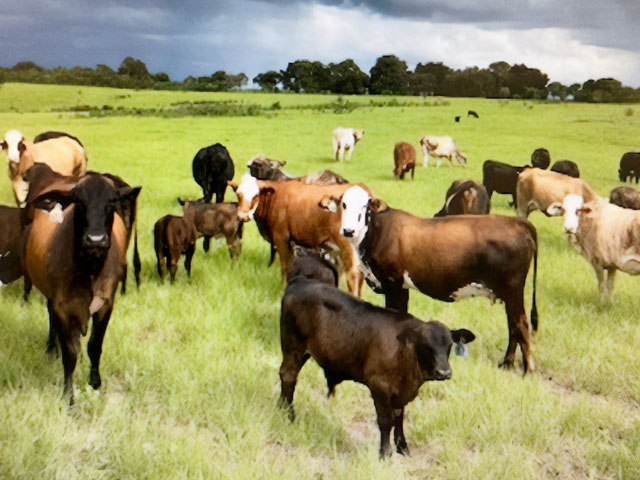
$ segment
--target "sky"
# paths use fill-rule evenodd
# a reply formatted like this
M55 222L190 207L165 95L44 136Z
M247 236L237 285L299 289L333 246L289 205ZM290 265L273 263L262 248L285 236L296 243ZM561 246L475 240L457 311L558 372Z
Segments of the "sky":
M261 71L285 69L289 61L305 59L337 63L351 57L366 73L383 54L394 54L406 61L412 70L418 62L441 62L453 68L485 67L494 62L523 63L547 73L551 79L565 84L580 83L592 78L613 77L632 87L640 87L640 43L636 29L640 21L640 0L410 0L0 0L0 66L10 67L20 61L29 60L47 68L77 65L94 68L99 62L116 69L126 56L143 60L151 73L167 72L173 80L182 80L189 75L200 76L223 70L233 74L243 72L251 79Z

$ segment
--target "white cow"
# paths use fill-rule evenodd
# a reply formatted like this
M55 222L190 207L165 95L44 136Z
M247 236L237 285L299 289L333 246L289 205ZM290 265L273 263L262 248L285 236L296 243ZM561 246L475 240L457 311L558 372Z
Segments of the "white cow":
M619 270L632 275L640 274L640 211L622 208L616 205L609 203L607 199L600 197L586 203L581 195L569 194L564 197L563 203L555 202L548 207L547 213L551 215L564 215L563 228L574 246L591 263L597 278L601 300L608 301L612 296L616 271ZM605 269L608 276L605 282Z
M346 151L346 160L350 160L354 148L356 143L361 140L364 134L364 130L361 129L338 127L333 132L333 150L336 161L343 161Z
M447 158L450 163L454 162L466 167L467 160L466 157L461 154L451 136L439 136L425 135L420 142L424 154L423 163L423 167L428 167L429 155L439 158L438 159L436 167L439 167L442 163L442 158Z

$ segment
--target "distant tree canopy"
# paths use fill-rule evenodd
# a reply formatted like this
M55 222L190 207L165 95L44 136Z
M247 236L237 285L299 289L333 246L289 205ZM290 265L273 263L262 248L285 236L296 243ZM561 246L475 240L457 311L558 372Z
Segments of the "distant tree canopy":
M351 95L364 94L384 94L403 95L532 99L569 100L596 103L619 102L640 102L640 90L625 86L620 81L609 77L566 86L557 81L549 82L548 74L520 63L512 65L504 61L493 62L486 68L471 67L456 70L440 62L418 63L412 72L406 62L394 55L383 55L378 59L367 75L352 59L326 65L321 62L303 59L290 62L285 70L269 70L254 77L252 82L267 92L286 91L312 93L330 93ZM150 73L144 61L127 56L116 70L105 64L98 64L94 69L77 66L72 68L60 67L49 69L42 67L31 61L22 61L10 68L0 67L0 83L13 82L99 86L121 88L213 91L228 91L240 89L248 84L248 78L244 73L232 74L220 69L208 76L189 76L181 82L172 81L166 72Z

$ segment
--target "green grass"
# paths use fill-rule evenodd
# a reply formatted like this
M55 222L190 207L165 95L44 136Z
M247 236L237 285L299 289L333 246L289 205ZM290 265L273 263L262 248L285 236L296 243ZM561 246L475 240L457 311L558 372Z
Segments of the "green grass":
M481 179L481 163L488 158L524 165L536 147L548 147L554 160L567 158L578 162L583 177L604 196L617 184L618 161L623 152L637 149L640 115L625 116L628 105L557 104L473 99L450 99L435 107L432 99L401 98L397 101L422 104L380 108L370 106L370 100L387 102L392 98L346 97L362 106L347 114L333 114L302 107L332 103L337 96L133 91L96 88L8 84L0 87L0 131L18 128L29 138L46 129L65 130L79 137L87 147L90 169L114 173L143 188L139 201L139 223L143 276L139 292L130 279L128 295L119 296L105 340L102 361L103 388L97 393L87 386L89 360L85 354L76 369L76 405L70 409L62 399L62 362L44 353L48 326L44 298L35 290L27 306L21 299L22 281L0 290L0 478L417 478L469 479L486 478L640 478L640 303L638 279L619 273L612 306L600 306L592 270L561 234L561 219L532 214L540 239L538 289L540 330L533 343L537 372L522 379L520 366L512 372L497 369L508 341L504 307L481 298L449 305L412 292L409 311L423 319L439 319L452 328L467 327L477 333L468 358L452 358L453 378L448 382L423 385L419 397L408 406L405 430L412 456L378 461L379 439L372 402L366 388L350 382L339 385L336 397L327 401L325 380L318 366L310 361L301 373L294 403L298 416L292 425L278 408L280 355L278 321L282 288L278 266L266 268L269 250L253 223L246 226L242 256L232 265L222 239L207 256L198 247L190 280L181 267L175 285L160 282L155 271L151 229L156 219L167 213L180 214L176 196L196 198L202 194L191 176L191 160L199 148L219 141L227 146L236 165L236 181L246 170L246 161L258 152L287 162L287 171L295 175L329 167L354 182L363 182L392 206L428 217L441 208L447 187L457 177ZM282 110L252 117L123 117L89 118L51 110L85 104L130 108L156 108L176 102L224 100L269 107L279 101ZM415 181L398 182L391 176L393 144L403 139L415 145L426 134L451 134L468 157L468 167L417 168ZM337 164L331 160L331 130L340 125L366 129L350 163ZM496 195L491 211L511 215L507 196ZM0 204L13 203L9 180L0 181ZM365 287L364 298L381 305L383 299ZM477 121L464 116L469 108L481 114Z

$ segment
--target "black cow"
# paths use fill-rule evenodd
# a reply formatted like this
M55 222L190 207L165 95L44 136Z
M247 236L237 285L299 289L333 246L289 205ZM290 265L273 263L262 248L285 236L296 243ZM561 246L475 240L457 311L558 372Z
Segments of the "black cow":
M295 277L302 277L319 281L329 285L338 286L339 275L338 268L321 254L318 250L307 249L303 247L297 247L294 258L290 266L287 268L286 275L287 282L291 282Z
M209 203L214 193L216 197L216 203L223 203L224 196L228 181L232 180L235 170L233 162L226 148L218 142L216 144L200 149L193 159L192 166L193 177L203 190L203 198L204 202Z
M575 178L580 178L579 168L575 162L568 160L561 160L554 163L550 170L559 173Z
M490 201L485 187L471 180L455 180L446 193L445 203L441 210L434 215L434 217L440 217L448 215L477 214L475 215L488 214L490 210Z
M480 117L479 116L478 113L472 110L469 110L468 113L468 117L470 116L476 118L476 119Z
M349 239L352 247L358 254L367 283L377 292L385 294L386 306L404 313L408 309L409 288L413 288L435 299L450 302L473 296L484 296L505 301L509 336L509 343L502 366L509 367L513 364L517 345L522 351L524 373L535 368L529 345L529 328L524 306L524 288L530 264L533 257L533 291L531 323L535 331L538 323L535 295L537 264L537 232L529 222L518 218L495 215L457 215L431 219L420 218L403 211L392 209L359 186L352 186L339 197L325 197L321 204L330 211L341 211L341 234Z
M550 156L549 151L545 148L539 148L534 150L531 156L531 162L533 167L543 169L547 169L550 164Z
M625 182L629 179L635 179L636 183L638 183L640 176L640 152L627 152L622 156L620 160L619 177L620 181Z
M511 195L513 200L512 205L515 205L517 200L516 187L519 173L526 167L518 167L494 160L486 160L483 164L483 184L486 189L490 201L494 192Z
M408 314L377 307L323 283L297 276L287 286L281 305L280 330L283 359L280 369L281 389L281 403L288 408L291 421L295 418L292 404L298 374L308 358L313 357L324 371L331 396L336 385L345 380L351 380L367 385L372 395L381 437L380 457L391 455L390 434L393 428L396 450L403 455L409 453L403 430L404 407L416 397L422 384L431 380L447 380L452 376L448 358L453 343L464 344L474 340L474 334L467 329L451 330L437 321L424 322Z

